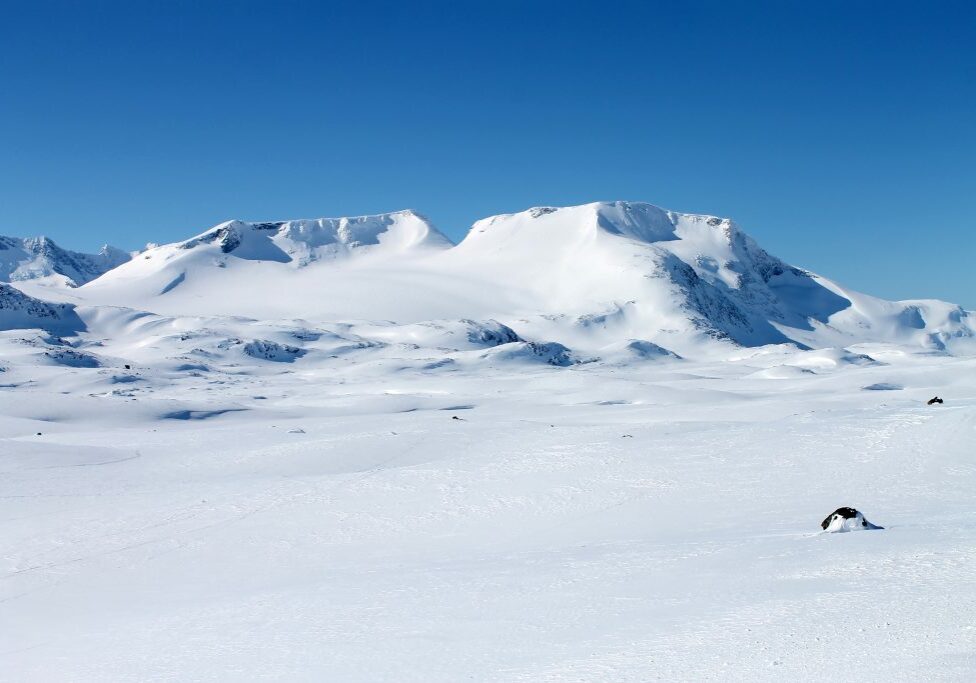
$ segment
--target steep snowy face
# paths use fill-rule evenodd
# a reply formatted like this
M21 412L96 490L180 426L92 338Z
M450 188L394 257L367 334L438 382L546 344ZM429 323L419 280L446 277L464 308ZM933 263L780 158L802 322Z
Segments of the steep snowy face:
M727 219L667 211L645 203L611 202L564 208L540 208L478 221L456 251L469 268L495 272L537 293L548 310L567 314L580 313L577 324L587 328L612 329L611 335L659 341L669 336L692 334L730 340L749 345L786 342L790 339L776 324L809 327L808 318L825 319L851 303L818 283L809 273L792 267L769 255Z
M75 312L73 305L47 302L27 295L7 284L0 283L0 330L29 329L40 329L57 334L74 334L84 329L84 324Z
M0 281L10 282L49 278L71 287L83 285L110 270L130 260L131 256L127 253L106 244L97 254L80 253L63 249L47 237L25 238L0 237Z
M812 273L792 266L769 254L730 220L707 216L679 215L676 233L680 239L666 246L667 250L682 263L691 281L699 281L735 308L748 311L780 329L785 327L809 330L814 322L825 323L835 314L852 306L851 299L821 283Z

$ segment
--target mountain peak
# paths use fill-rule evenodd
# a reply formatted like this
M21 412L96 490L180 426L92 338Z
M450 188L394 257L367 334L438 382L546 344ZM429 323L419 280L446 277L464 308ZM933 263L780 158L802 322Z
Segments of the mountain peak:
M59 279L68 286L81 286L130 259L130 255L123 251L106 245L96 254L87 254L63 249L47 236L25 238L0 237L0 282L21 281L53 277Z
M652 244L687 239L719 240L729 243L739 231L730 219L707 215L687 214L672 211L644 202L620 201L600 201L566 207L539 206L515 213L498 215L477 221L461 245L466 251L477 245L478 249L495 248L520 242L538 240L559 249L561 245L586 243L608 237L625 238L647 244Z

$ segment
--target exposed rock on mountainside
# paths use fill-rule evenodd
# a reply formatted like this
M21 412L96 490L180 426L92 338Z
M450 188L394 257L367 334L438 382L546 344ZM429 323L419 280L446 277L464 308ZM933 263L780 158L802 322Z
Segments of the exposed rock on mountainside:
M0 330L27 329L41 329L57 334L73 334L85 329L85 325L75 311L75 307L69 304L56 304L40 300L25 294L10 285L0 283Z

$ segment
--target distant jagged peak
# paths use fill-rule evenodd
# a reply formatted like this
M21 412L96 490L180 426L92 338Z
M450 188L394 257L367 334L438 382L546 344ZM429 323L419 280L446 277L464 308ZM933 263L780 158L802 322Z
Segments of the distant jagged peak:
M133 254L108 244L103 244L100 248L96 255L108 260L118 259L120 263L129 260Z
M0 281L21 281L48 278L68 286L80 286L131 259L131 254L105 244L95 255L63 249L47 236L25 238L0 237Z

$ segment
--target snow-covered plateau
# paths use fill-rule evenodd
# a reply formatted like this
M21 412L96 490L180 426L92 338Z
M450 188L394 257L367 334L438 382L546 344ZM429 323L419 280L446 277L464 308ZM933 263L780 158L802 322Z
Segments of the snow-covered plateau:
M688 681L973 681L976 671L976 314L942 301L883 301L779 260L727 219L671 212L643 203L613 202L562 208L542 207L479 221L456 247L415 211L351 218L222 224L189 239L128 255L109 248L94 256L67 252L47 240L0 240L0 681ZM829 515L849 505L872 523Z

